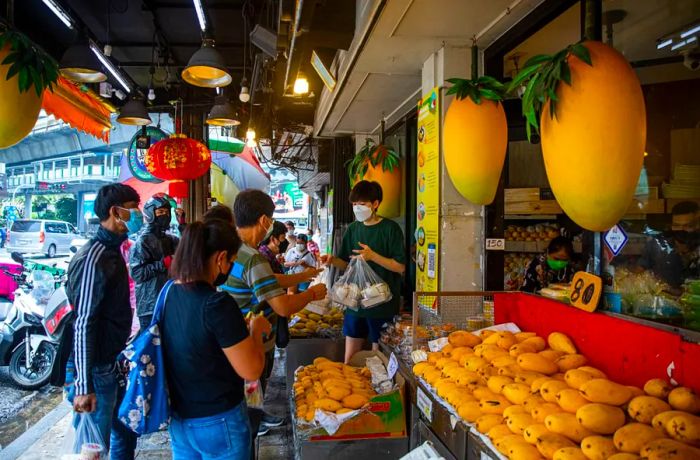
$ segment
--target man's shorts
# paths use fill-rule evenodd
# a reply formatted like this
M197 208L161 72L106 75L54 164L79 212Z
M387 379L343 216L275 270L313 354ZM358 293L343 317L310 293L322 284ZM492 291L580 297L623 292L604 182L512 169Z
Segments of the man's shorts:
M378 343L383 330L392 322L393 318L368 318L345 314L343 328L343 333L346 337L363 339L368 338L373 343Z

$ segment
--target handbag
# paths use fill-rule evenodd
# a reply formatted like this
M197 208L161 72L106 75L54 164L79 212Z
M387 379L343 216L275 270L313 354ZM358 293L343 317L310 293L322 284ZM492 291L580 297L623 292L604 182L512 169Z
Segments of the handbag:
M118 418L124 425L136 433L142 435L159 431L166 429L170 420L170 404L165 372L165 364L161 344L160 323L163 313L166 297L174 281L170 280L164 286L158 296L151 323L122 353L129 363L129 374L126 384L126 392L118 411Z

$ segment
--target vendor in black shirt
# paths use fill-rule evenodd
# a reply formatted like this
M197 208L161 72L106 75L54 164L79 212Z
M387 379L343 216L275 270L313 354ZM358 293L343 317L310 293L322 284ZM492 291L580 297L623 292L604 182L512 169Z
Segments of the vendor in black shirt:
M526 270L524 281L521 291L528 292L536 292L544 288L553 283L570 283L575 271L571 261L574 253L573 246L570 240L562 236L559 236L552 239L549 244L546 253L536 257L531 261Z
M271 326L264 317L253 317L248 328L240 310L231 296L217 291L215 287L226 282L241 243L234 226L221 220L213 219L205 223L196 222L187 226L175 255L171 271L175 281L166 298L161 328L167 379L173 413L170 428L174 460L211 458L224 459L246 459L250 457L251 445L250 425L243 391L244 379L255 380L261 376L264 364L263 334L270 334Z

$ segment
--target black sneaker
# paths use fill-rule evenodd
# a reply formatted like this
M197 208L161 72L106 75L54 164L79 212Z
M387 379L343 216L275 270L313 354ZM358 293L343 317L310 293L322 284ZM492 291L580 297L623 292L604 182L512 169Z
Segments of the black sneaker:
M258 427L257 437L261 437L269 433L270 432L270 428L262 424Z
M271 414L264 412L261 422L261 428L264 427L272 428L273 427L279 427L285 423L285 418L275 416Z

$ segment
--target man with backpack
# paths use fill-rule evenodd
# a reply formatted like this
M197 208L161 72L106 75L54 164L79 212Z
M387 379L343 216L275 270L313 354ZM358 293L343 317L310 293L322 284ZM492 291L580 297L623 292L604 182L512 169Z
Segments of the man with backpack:
M121 184L109 184L99 190L94 205L100 224L95 236L76 253L69 266L66 289L69 301L76 311L72 336L64 334L66 340L72 339L72 353L75 369L74 394L69 395L75 413L74 426L82 413L91 413L107 450L111 448L110 459L133 459L137 437L116 419L117 396L119 385L123 384L117 362L117 357L124 348L130 334L132 319L128 273L120 249L128 234L134 234L141 228L143 221L138 206L140 198L134 188ZM66 361L62 359L57 365L65 367Z

